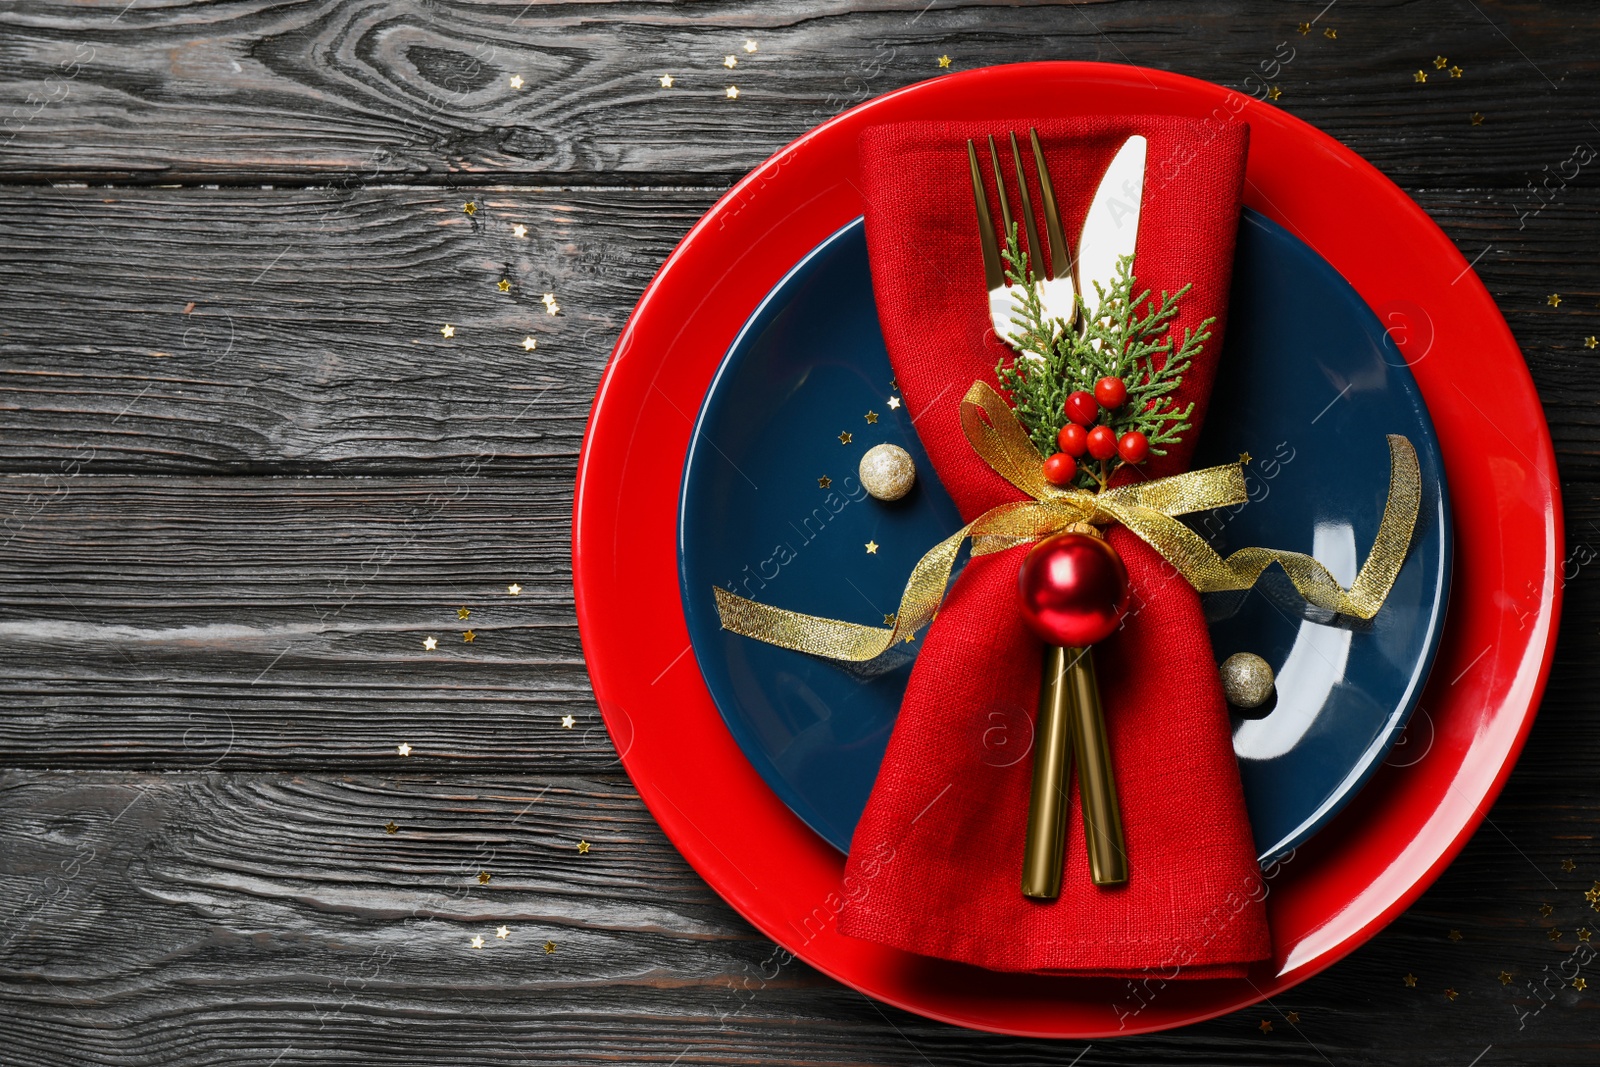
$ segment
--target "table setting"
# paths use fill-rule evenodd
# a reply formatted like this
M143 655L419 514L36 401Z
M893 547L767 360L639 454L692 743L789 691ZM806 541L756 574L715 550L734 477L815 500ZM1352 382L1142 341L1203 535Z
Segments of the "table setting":
M1594 56L1600 14L1581 5L1236 3L598 5L39 4L0 11L0 349L3 690L0 725L0 1027L8 1064L798 1064L1589 1065L1600 891L1588 674L1595 652L1600 295L1589 267L1600 221Z
M1431 345L1475 335L1450 361L1486 358L1505 325L1486 295L1440 277L1451 263L1394 263L1429 240L1430 225L1415 205L1335 144L1231 92L1179 77L1080 64L1029 64L978 71L872 101L808 134L732 190L670 258L623 333L591 420L573 527L580 617L601 708L623 707L633 742L624 763L670 836L727 899L789 951L873 996L964 1026L1085 1038L1173 1026L1256 1002L1339 958L1419 890L1511 760L1532 705L1438 686L1464 631L1494 632L1493 583L1462 567L1486 550L1550 588L1552 560L1504 550L1548 538L1560 500L1509 505L1461 470L1456 427L1475 421L1474 400L1398 340L1371 308L1453 289L1454 311ZM1435 753L1478 782L1473 791L1382 767L1420 701L1500 738ZM609 410L634 434L651 422L655 394L699 418L680 428L682 482L634 490L632 457L608 450ZM606 641L637 658L644 635L624 623L648 603L664 648L687 640L695 661L637 692ZM1536 664L1548 657L1550 630L1490 652ZM992 119L987 112L1032 94L1061 104ZM674 282L705 292L682 322ZM1360 240L1384 240L1386 255L1343 259ZM642 397L628 383L634 366L656 378ZM1345 205L1337 214L1300 206L1318 195Z

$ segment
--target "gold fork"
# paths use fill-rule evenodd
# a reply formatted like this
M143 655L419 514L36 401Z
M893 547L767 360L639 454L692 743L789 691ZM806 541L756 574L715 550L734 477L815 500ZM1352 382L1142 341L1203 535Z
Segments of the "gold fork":
M1035 128L1028 129L1039 185L1046 231L1038 229L1016 133L1009 134L1023 223L1019 236L1028 255L1030 269L1040 280L1040 295L1047 317L1058 318L1070 327L1076 316L1076 293L1075 264L1064 235L1052 183ZM993 224L975 143L968 138L967 146L990 309L991 323L999 337L1009 340L1012 329L1013 298L1004 276L1004 263L1001 252L1014 225L1011 204L993 135L988 137L990 162L1002 215L1002 227L997 229Z

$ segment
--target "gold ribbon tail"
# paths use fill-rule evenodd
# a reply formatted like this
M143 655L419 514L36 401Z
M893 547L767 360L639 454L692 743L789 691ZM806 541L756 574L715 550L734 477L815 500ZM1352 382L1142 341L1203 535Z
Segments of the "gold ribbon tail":
M1246 502L1247 496L1241 465L1230 464L1092 493L1079 488L1058 488L1043 479L1040 457L1009 405L985 382L970 387L960 406L961 425L972 447L992 468L1031 499L995 506L935 546L918 561L908 579L892 627L878 627L798 613L749 600L720 587L713 588L723 629L768 643L837 660L864 662L875 658L931 621L942 601L963 542L972 539L972 555L980 556L1032 542L1080 523L1120 523L1153 548L1200 593L1250 589L1269 565L1278 563L1307 602L1335 613L1370 620L1383 604L1405 559L1420 508L1421 486L1416 450L1404 436L1388 435L1391 464L1389 494L1373 546L1348 591L1317 560L1300 552L1246 547L1223 559L1197 534L1174 517Z

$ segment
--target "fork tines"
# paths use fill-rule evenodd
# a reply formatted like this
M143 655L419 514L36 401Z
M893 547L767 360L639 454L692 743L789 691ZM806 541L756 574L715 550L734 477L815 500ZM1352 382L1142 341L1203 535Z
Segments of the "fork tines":
M1022 216L1021 238L1036 276L1042 279L1064 277L1070 268L1068 250L1051 181L1036 131L1030 127L1029 133L1040 190L1040 198L1046 229L1042 234L1037 225L1017 137L1013 131L1009 136ZM1002 214L1002 228L993 226L987 195L979 166L975 143L968 138L968 153L984 263L986 285L991 291L1004 283L1002 249L1013 224L1012 210L995 140L992 135L988 137L990 161Z

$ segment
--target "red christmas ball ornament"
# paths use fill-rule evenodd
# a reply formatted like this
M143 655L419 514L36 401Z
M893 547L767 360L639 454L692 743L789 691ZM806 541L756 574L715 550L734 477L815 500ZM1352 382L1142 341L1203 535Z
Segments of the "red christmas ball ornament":
M1113 410L1120 407L1126 402L1128 393L1126 386L1122 379L1115 377L1103 377L1097 381L1094 390L1094 394L1100 405L1109 410Z
M1139 431L1128 431L1117 441L1117 453L1123 461L1132 464L1141 463L1148 458L1150 451L1149 441L1145 434Z
M1090 645L1104 639L1118 628L1129 601L1127 572L1117 553L1101 538L1081 533L1060 533L1041 540L1029 551L1019 570L1020 607L1027 622L1042 639L1053 645L1076 648Z
M1071 484L1077 473L1077 463L1073 457L1063 452L1059 452L1052 455L1045 460L1043 466L1043 472L1046 479L1056 486L1065 486Z
M1069 423L1058 432L1057 441L1060 451L1074 458L1083 456L1087 449L1087 432L1084 427L1075 423Z
M1108 426L1101 425L1089 430L1087 436L1087 451L1095 460L1108 460L1117 454L1117 439L1114 431Z
M1094 395L1088 391L1079 390L1070 394L1064 404L1064 413L1072 422L1085 427L1092 425L1099 416L1099 404Z

